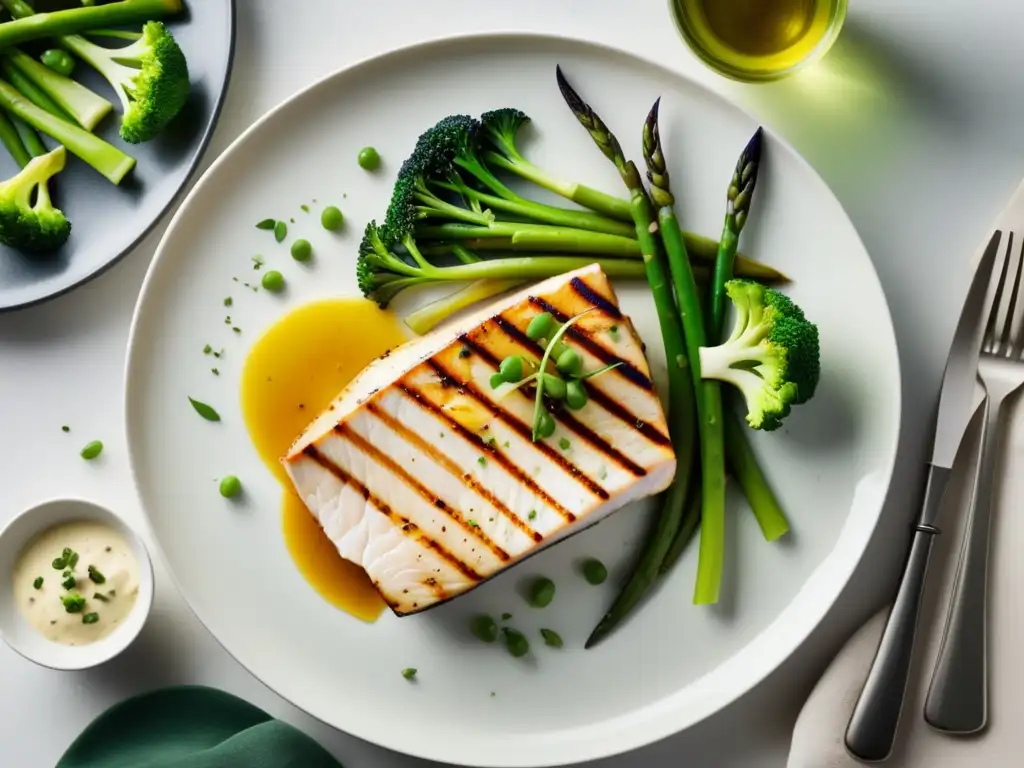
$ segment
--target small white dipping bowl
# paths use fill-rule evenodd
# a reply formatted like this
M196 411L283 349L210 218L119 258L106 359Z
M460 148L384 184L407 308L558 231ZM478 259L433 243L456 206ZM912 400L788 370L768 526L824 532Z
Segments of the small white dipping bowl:
M130 645L144 625L153 603L154 579L151 558L141 538L118 516L111 511L92 502L79 499L56 499L39 504L19 514L0 533L0 636L15 652L40 665L57 670L79 670L97 666L113 658ZM81 521L92 521L104 524L119 532L131 548L138 564L139 590L135 604L125 620L107 636L89 645L70 646L52 642L44 637L28 623L16 606L13 595L13 570L24 549L36 536L57 525Z

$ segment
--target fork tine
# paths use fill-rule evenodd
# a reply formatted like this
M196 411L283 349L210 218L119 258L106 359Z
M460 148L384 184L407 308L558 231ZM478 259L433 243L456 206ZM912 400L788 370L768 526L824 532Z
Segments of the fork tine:
M1022 304L1019 300L1021 276L1021 238L1012 231L1008 232L1007 260L1007 282L1006 311L1001 330L999 345L999 354L1008 357L1013 354L1016 339L1017 313L1018 305Z
M1016 270L1012 304L1006 329L1006 354L1013 358L1021 358L1024 353L1024 233L1018 232L1015 236L1017 247L1015 258Z
M998 276L994 295L989 298L991 302L988 319L983 340L982 351L988 354L997 354L999 340L1001 336L1001 312L1009 263L1008 255L1013 243L1013 232L1002 232L996 256L996 262L993 266L993 280Z
M995 293L989 286L989 305L988 322L985 327L985 335L981 350L987 354L996 355L1000 354L1010 295L1013 291L1012 286L1015 276L1011 271L1011 257L1014 245L1014 232L1005 229L1001 233L992 271L992 278L995 283ZM1008 294L1008 281L1012 284Z

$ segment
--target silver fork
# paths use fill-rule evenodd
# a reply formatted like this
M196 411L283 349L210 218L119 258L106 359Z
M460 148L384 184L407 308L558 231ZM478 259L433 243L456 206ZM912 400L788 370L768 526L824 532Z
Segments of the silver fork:
M1024 259L1021 249L1021 233L1004 231L1004 242L1007 254L988 321L977 372L986 392L982 447L976 470L974 490L945 627L925 706L925 718L929 725L941 731L959 734L976 733L986 727L988 715L987 626L987 583L990 533L998 452L1003 434L1003 407L1006 399L1024 384L1024 346L1022 278Z

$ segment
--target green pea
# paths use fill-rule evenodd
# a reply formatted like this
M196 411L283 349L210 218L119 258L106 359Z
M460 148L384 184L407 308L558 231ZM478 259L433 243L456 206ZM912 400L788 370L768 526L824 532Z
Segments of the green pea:
M278 271L272 270L267 272L263 275L261 283L263 288L272 292L278 292L283 290L285 283L284 276Z
M343 215L339 208L335 206L328 206L321 212L321 224L323 228L329 231L337 231L342 227L344 219Z
M497 639L498 633L498 628L496 623L490 616L484 615L480 615L473 618L470 623L470 629L473 635L483 642L488 643L493 643Z
M565 399L567 392L567 386L564 380L552 374L544 374L544 394L554 399L559 400Z
M296 261L303 262L309 261L312 256L312 247L309 241L304 239L298 239L291 245L291 255Z
M226 498L232 498L238 496L242 489L242 484L238 477L234 475L227 475L221 481L219 487L220 494Z
M499 372L504 382L517 383L523 378L523 361L521 357L517 355L506 357L499 366Z
M547 411L543 411L537 421L536 430L538 437L543 438L551 437L555 430L555 422L552 416Z
M582 569L585 580L592 585L600 585L607 579L608 573L606 566L600 561L594 558L590 558L583 563Z
M506 382L505 381L500 372L493 374L490 378L490 385L492 389L496 389Z
M103 449L103 443L97 439L84 446L80 453L81 457L86 460L93 460L99 456Z
M564 646L564 642L558 633L550 629L542 628L540 631L546 645L555 648L561 648Z
M532 318L526 329L526 334L529 339L536 341L547 337L550 333L554 325L554 319L550 312L542 312Z
M40 57L40 61L48 68L57 73L66 77L70 77L75 69L75 60L68 52L61 49L47 49Z
M570 409L577 410L581 409L588 403L588 397L585 385L581 380L573 379L566 383L566 404Z
M552 601L555 595L556 588L554 582L545 577L540 577L533 582L530 587L528 597L528 601L530 605L536 608L543 608L549 605Z
M582 371L582 360L579 354L574 350L567 348L558 357L556 363L558 370L570 376L578 376Z
M371 146L367 146L360 150L357 158L359 166L365 170L370 171L376 170L380 164L380 156L377 150Z
M525 636L520 632L511 628L503 628L503 632L505 636L507 650L513 657L518 658L525 656L529 651L529 643Z

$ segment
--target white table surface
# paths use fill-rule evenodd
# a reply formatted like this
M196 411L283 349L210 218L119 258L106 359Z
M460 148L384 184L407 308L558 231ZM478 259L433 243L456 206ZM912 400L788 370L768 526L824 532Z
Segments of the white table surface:
M838 603L799 653L740 701L696 728L631 755L593 764L616 768L634 765L699 768L780 768L785 765L791 726L809 689L846 636L891 594L919 491L922 439L967 276L969 254L1024 173L1024 4L1014 0L852 0L847 28L824 63L783 83L749 87L725 81L702 68L679 41L663 0L518 0L514 2L379 0L239 0L238 44L234 75L225 110L204 167L256 118L298 89L333 70L388 49L453 33L508 30L560 31L655 56L743 104L793 143L827 180L846 207L873 257L892 307L902 357L905 407L903 451L886 512L864 563ZM122 368L130 316L161 228L147 243L98 280L55 302L0 318L0 522L41 499L69 494L93 498L138 521L138 506L129 475L122 426ZM36 667L0 646L0 765L21 768L49 767L91 719L125 696L171 683L218 685L311 733L349 767L413 768L427 763L381 750L319 724L271 693L238 665L194 618L157 562L157 603L142 637L125 655L103 668L83 673L58 673ZM107 445L101 460L88 464L77 457L81 444L96 437ZM848 300L856 323L856 297L845 296L837 283L837 299Z

